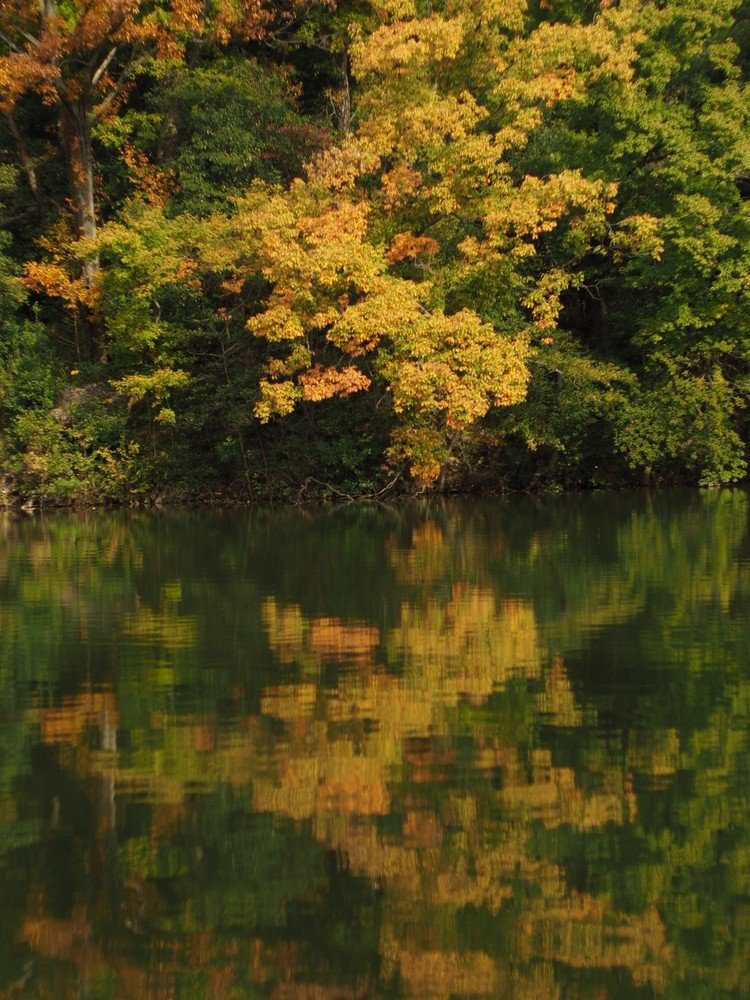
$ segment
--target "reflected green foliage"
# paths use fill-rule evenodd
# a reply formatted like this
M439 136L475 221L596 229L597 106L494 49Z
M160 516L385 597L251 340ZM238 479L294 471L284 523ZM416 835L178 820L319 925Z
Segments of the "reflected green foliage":
M351 508L323 513L257 511L249 514L90 515L5 521L0 572L0 891L3 897L0 990L60 996L196 995L362 997L590 996L739 997L747 995L750 783L750 591L747 493L662 493Z

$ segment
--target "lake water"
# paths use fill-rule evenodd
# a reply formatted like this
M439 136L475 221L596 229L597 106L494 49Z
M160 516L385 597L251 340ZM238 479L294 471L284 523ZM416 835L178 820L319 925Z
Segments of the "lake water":
M464 998L749 997L750 993L750 549L748 493L739 490L455 501L335 510L89 514L0 520L0 996L83 997Z

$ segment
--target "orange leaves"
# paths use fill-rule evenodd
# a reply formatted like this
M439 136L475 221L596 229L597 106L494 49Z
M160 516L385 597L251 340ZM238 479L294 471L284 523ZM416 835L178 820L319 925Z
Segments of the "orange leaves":
M326 368L321 365L317 365L299 377L299 382L302 388L302 397L305 401L316 402L335 397L345 397L357 392L370 388L371 380L354 366L347 366L341 369Z
M402 163L382 175L381 182L385 207L389 209L394 207L404 200L408 199L417 193L421 185L421 176L419 172L405 163Z
M388 261L395 263L406 260L412 260L424 256L431 256L437 253L440 247L438 242L430 237L424 236L415 236L412 232L398 233L392 241L387 254Z
M297 225L299 233L314 247L332 246L341 241L363 240L367 231L369 210L366 204L342 201L323 209L320 214L305 216L300 219Z
M25 287L31 291L61 300L69 311L76 312L82 308L92 309L97 306L99 299L99 287L88 283L81 275L75 272L75 262L71 255L56 253L50 261L31 261L26 264L23 280ZM63 251L69 249L63 246Z
M234 38L259 40L266 32L294 19L303 5L301 0L278 4L260 0L221 0L213 9L199 0L117 0L75 0L64 5L38 3L34 0L9 0L0 7L0 26L10 53L0 58L0 107L9 107L24 93L34 89L51 102L62 98L71 104L84 100L90 105L97 105L97 115L110 114L129 76L148 55L163 59L182 59L187 41L200 38L225 44ZM117 65L119 76L112 72Z
M173 176L152 164L143 152L129 145L124 145L122 152L122 157L135 183L137 189L149 204L160 206L165 204L168 198L175 190L176 184Z
M255 415L264 424L275 416L285 416L292 412L298 401L319 402L336 397L344 398L357 392L368 390L372 380L352 365L339 369L318 364L300 374L295 382L288 379L277 381L261 380L260 387L261 397L254 409ZM269 369L274 372L274 363L270 362Z
M60 298L69 305L77 304L83 287L81 281L73 281L59 264L50 263L28 262L24 282L29 291L42 292L56 298Z
M208 26L209 36L223 46L233 39L244 41L258 41L270 32L277 31L293 22L307 6L305 0L289 0L279 3L273 3L266 0L220 0L214 7L215 13ZM200 3L201 15L205 10L207 5ZM336 0L325 0L331 7Z
M57 75L54 67L41 61L30 52L23 51L17 53L13 52L0 58L0 110L11 110L22 94L34 89L48 104L55 99L54 83Z

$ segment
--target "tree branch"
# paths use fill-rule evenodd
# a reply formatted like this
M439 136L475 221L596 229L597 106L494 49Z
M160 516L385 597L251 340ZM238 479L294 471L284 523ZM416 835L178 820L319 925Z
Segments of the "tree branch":
M0 33L0 41L7 45L9 49L13 52L17 54L24 54L22 49L8 36L1 32Z
M101 119L107 110L122 92L130 78L149 57L150 53L147 52L134 61L127 64L111 91L103 99L93 110L94 118Z
M91 88L94 89L105 72L117 52L117 46L115 45L110 50L92 76L91 81Z
M38 48L40 44L39 40L25 31L21 30L20 33L27 41L35 47Z

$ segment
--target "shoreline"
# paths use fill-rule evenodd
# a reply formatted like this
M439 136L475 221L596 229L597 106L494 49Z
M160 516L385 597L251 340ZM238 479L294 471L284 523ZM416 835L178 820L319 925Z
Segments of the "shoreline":
M140 502L69 503L65 504L20 498L15 502L7 502L7 498L0 497L0 515L70 514L97 511L105 512L128 511L138 512L207 511L243 510L273 508L328 510L354 506L400 506L418 501L475 500L515 497L542 498L609 494L620 495L639 493L660 494L678 491L701 493L750 488L750 478L740 482L721 484L672 483L660 484L631 484L590 487L515 489L506 488L493 490L404 490L378 494L339 495L336 499L319 494L300 494L296 499L286 496L247 498L215 497L211 498L169 498L159 497Z

